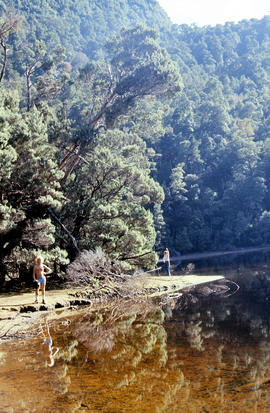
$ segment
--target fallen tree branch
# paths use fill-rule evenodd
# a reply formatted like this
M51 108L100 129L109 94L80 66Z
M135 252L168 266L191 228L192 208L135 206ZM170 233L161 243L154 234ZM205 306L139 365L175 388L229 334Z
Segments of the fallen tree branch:
M16 324L12 326L4 333L4 334L0 336L0 339L6 336L9 331L13 328L17 326L20 326L20 324Z

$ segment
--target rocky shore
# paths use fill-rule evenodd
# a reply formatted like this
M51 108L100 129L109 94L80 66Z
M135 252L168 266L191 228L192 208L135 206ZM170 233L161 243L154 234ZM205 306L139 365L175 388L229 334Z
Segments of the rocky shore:
M109 294L105 297L92 289L73 288L71 289L51 290L47 291L46 304L34 304L34 292L25 292L18 294L9 293L0 295L0 340L6 340L12 338L22 338L27 336L31 336L31 328L36 324L44 317L51 319L64 316L72 311L76 311L83 306L99 306L107 300L114 300ZM139 281L140 285L136 285L142 296L155 296L167 294L178 291L189 289L197 285L217 281L223 278L222 276L205 276L188 275L184 276L174 276L170 277L164 276L148 276Z

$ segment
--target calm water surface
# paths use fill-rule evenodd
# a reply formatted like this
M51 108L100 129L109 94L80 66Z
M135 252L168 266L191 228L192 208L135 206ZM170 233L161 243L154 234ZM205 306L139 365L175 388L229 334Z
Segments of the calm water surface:
M195 290L180 298L164 297L160 303L145 302L138 304L131 302L109 306L99 311L88 308L68 317L60 317L46 324L46 315L42 315L32 338L5 342L0 346L0 412L63 412L144 413L174 412L179 413L270 412L270 316L268 300L269 270L262 266L243 274L237 267L233 278L242 287L236 294L230 295L234 290L234 285L229 292L221 286L217 288L212 285Z

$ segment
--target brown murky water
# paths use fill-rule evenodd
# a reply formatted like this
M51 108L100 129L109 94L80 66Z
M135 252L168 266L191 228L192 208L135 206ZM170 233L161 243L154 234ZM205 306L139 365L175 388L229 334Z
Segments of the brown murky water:
M192 413L253 412L259 413L270 412L270 348L268 311L261 304L249 302L243 297L236 294L230 298L218 297L206 298L190 296L184 301L171 300L159 306L149 303L138 304L126 303L98 311L87 309L66 319L59 319L47 325L43 314L34 337L20 341L8 341L0 345L0 413L51 412L154 413L181 412Z

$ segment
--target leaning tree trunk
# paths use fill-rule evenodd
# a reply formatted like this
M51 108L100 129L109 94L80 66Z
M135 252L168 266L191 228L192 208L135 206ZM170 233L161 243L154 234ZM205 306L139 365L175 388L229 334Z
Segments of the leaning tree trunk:
M6 45L3 41L3 39L0 39L0 44L3 49L4 55L3 59L3 63L2 68L0 74L0 83L2 80L6 69L7 59L7 49Z

